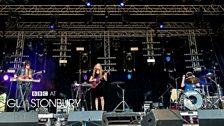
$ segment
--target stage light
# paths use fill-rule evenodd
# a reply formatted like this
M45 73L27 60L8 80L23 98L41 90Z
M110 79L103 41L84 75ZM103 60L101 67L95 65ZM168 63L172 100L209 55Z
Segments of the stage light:
M131 61L133 57L132 58L132 53L127 53L126 56L126 60Z
M160 29L163 29L164 27L163 23L162 25L161 23L159 26Z
M7 73L14 73L12 74L16 73L16 70L14 69L9 69L8 68Z
M171 57L170 56L166 56L166 62L170 62L171 61Z
M55 28L54 25L50 25L50 29L53 30Z
M132 73L128 73L127 75L127 79L130 80L132 77Z
M135 52L133 51L138 51L140 49L137 47L130 47L130 51Z
M153 58L148 58L147 61L147 63L155 63L155 59Z
M123 3L122 1L120 4L120 7L124 7L125 5L124 1Z
M85 73L83 77L84 81L87 81L88 77Z
M69 62L65 59L59 59L59 64L67 64Z
M88 60L88 54L87 53L83 53L82 56L82 60L85 64Z
M166 62L170 62L171 60L171 53L166 53L166 57L165 58Z
M76 51L84 51L85 50L84 47L76 47Z
M91 2L86 2L86 6L89 7L93 6L92 5Z
M5 74L3 77L4 82L5 81L8 81L9 79L9 75Z

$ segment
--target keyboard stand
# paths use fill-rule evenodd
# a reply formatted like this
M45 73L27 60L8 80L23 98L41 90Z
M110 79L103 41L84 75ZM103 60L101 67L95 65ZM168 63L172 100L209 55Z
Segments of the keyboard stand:
M19 102L19 106L20 108L21 102L23 106L25 112L27 112L26 103L25 98L24 98L26 94L27 90L27 87L24 92L24 94L22 88L22 83L18 82L17 82L19 85L19 89L21 97L21 101L17 101ZM17 110L18 112L19 108L17 108ZM30 82L29 84L31 84ZM18 98L17 97L17 99L18 99Z

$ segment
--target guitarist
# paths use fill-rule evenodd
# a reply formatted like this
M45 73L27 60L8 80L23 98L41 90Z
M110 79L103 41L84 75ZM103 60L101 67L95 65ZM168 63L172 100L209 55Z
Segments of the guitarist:
M94 66L94 67L92 75L89 80L89 81L92 85L92 89L93 97L95 100L95 106L97 111L98 109L98 103L100 97L101 107L102 111L104 111L104 107L105 103L104 98L104 84L106 80L107 82L107 73L104 73L102 67L102 65L98 63Z

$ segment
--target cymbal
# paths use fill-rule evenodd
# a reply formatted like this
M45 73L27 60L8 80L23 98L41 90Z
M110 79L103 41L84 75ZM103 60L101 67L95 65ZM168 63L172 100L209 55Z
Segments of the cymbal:
M111 85L116 85L119 84L117 85L124 84L126 83L124 81L114 81L116 82L112 82Z
M212 83L211 83L206 83L201 85L208 86L212 85Z
M195 84L200 82L199 78L195 77L190 77L192 78L188 78L187 77L186 82L191 84Z
M208 79L210 77L214 77L216 76L212 73L210 72L204 75L200 76L200 78Z

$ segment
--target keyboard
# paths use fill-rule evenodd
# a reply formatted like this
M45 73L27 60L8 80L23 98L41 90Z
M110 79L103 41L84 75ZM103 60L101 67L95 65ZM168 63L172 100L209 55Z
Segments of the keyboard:
M37 80L33 79L20 79L14 78L10 78L10 82L14 82L18 81L23 82L29 82L40 83L40 79Z
M74 86L79 87L79 86L84 87L92 87L92 85L88 83L83 83L81 84L75 83Z

